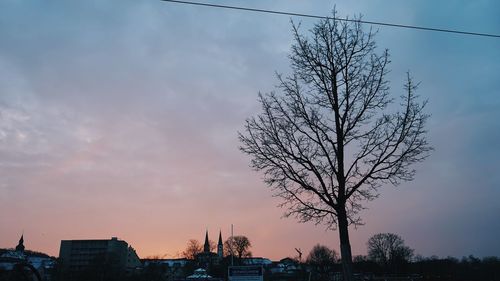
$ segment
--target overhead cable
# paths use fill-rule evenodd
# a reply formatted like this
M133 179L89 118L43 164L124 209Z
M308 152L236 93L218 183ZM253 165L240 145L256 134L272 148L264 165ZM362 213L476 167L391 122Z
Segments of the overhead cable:
M320 19L324 19L341 21L348 22L359 22L365 24L369 24L381 26L385 26L399 28L413 29L426 31L441 32L457 34L463 35L467 35L487 37L500 38L500 35L496 34L463 31L461 30L448 29L409 25L363 20L323 16L310 14L297 13L273 10L261 9L237 6L221 5L217 4L197 2L178 0L159 0L161 1L182 4L227 9L245 11L263 13L282 15L311 18Z

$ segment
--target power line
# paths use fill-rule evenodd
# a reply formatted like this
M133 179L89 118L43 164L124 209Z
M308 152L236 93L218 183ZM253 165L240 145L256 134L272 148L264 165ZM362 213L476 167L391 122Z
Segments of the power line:
M500 38L500 35L496 34L480 33L449 29L435 28L419 26L408 25L389 23L379 22L373 21L357 20L344 18L340 18L316 15L310 14L296 13L272 10L252 8L236 6L223 5L207 3L186 1L176 0L159 0L161 1L174 3L191 5L236 10L255 12L272 14L293 16L310 18L335 20L349 22L358 22L368 24L391 27L413 29L426 31L441 32L457 34L464 35L469 35L487 37Z

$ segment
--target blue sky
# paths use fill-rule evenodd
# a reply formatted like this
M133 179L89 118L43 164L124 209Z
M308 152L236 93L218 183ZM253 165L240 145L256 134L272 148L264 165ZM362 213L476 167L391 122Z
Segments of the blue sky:
M141 256L160 254L176 255L190 238L202 239L207 227L215 239L220 228L227 237L232 222L238 232L252 239L254 255L276 258L295 255L295 246L307 251L320 242L338 250L338 233L324 231L324 227L297 223L292 219L280 219L282 211L259 175L248 167L248 158L238 151L237 131L242 129L245 118L258 113L257 93L271 91L277 83L274 72L289 72L287 56L292 41L290 17L206 8L149 0L135 1L29 1L8 0L0 2L0 247L12 247L24 229L27 247L57 255L60 239L120 237L131 243ZM365 225L351 231L354 254L366 254L366 240L375 233L392 232L401 235L408 245L424 256L500 255L500 226L498 222L500 190L500 94L499 89L500 39L380 27L376 40L380 49L388 48L391 56L389 79L393 96L400 96L405 73L409 70L420 84L419 95L429 100L429 139L435 150L425 162L418 165L414 182L381 188L381 197L365 205L369 208L362 213ZM367 20L500 34L500 3L496 1L302 1L234 1L214 3L328 16L335 3L340 16L360 14ZM315 20L292 18L302 22L304 34Z

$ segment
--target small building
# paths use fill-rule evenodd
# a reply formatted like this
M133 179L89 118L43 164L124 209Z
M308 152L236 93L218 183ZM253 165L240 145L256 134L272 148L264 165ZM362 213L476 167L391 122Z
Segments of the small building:
M215 278L208 274L206 270L202 268L199 268L195 270L192 275L190 275L185 279L183 280L192 281L198 281L196 280L203 281L222 281L222 279L220 278ZM180 278L179 281L181 281Z
M243 258L241 259L241 263L244 265L255 265L268 266L272 265L272 261L270 259L261 257L251 257L249 258Z
M187 279L204 279L202 280L210 279L213 277L209 275L208 275L205 269L201 268L199 268L195 270L193 274L187 277Z
M193 261L185 258L175 258L173 259L144 259L142 260L145 267L149 266L150 265L165 265L172 268L181 268L186 266L191 263Z
M193 264L194 261L189 259L183 258L178 258L174 259L143 259L143 270L147 272L148 271L163 276L164 280L182 280L188 275L192 272Z

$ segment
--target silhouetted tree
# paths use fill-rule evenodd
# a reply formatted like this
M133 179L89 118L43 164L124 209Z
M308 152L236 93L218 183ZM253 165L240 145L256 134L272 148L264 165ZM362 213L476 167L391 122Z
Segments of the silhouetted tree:
M196 255L202 252L203 250L203 248L201 244L198 240L194 239L189 239L186 248L181 254L184 258L191 259L195 259Z
M327 247L323 245L317 244L313 248L307 256L306 263L312 268L313 272L313 280L328 280L331 272L333 271L334 265L337 261L337 254L334 250Z
M228 238L224 243L224 247L227 255L234 255L239 258L251 257L252 255L251 251L249 250L251 246L251 243L249 239L245 236L235 236Z
M0 266L0 280L3 281L31 281L33 280L40 281L42 280L37 270L29 263L21 262L13 266L12 270L6 270Z
M215 252L217 247L217 243L214 241L210 239L209 242L210 251L213 252Z
M358 255L353 258L354 268L355 272L366 273L378 273L382 272L381 267L376 263L370 260L369 260L367 256Z
M416 273L421 276L425 280L459 281L481 281L488 280L495 281L500 280L500 259L497 257L485 257L482 260L473 256L464 257L460 260L453 257L439 258L436 256L425 258L421 258L412 263L412 272Z
M163 264L151 262L146 266L138 273L134 276L136 280L153 281L164 281L169 280L165 277L167 277L169 270L169 266L165 264Z
M373 236L369 239L367 243L368 251L368 255L369 259L381 265L387 270L391 270L395 271L397 268L410 262L413 255L413 250L404 244L404 240L399 236L395 234L389 233L380 233Z
M252 156L251 165L254 169L264 171L265 181L283 201L280 206L286 207L285 216L295 216L301 222L311 221L339 231L341 254L345 281L353 281L351 247L349 242L348 225L361 223L358 213L362 208L362 201L377 198L377 189L383 184L396 184L413 179L415 172L410 165L425 159L431 149L426 140L425 124L428 117L423 111L426 102L419 103L415 94L416 86L408 74L399 112L393 103L386 78L389 56L387 50L377 55L373 31L364 32L359 21L348 22L325 19L316 24L311 30L310 39L298 33L298 26L292 25L295 41L291 49L290 60L293 73L287 77L278 74L279 91L258 95L263 110L258 116L247 119L243 133L239 133L242 151Z

